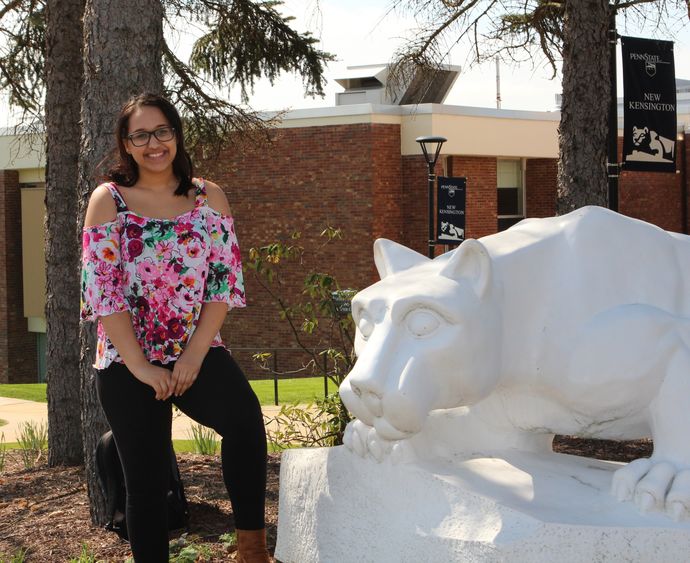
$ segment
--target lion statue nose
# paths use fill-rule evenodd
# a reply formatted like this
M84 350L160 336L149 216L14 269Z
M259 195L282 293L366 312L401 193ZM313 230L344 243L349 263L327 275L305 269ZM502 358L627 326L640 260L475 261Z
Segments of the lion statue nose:
M380 418L383 414L381 398L377 395L375 393L367 391L361 394L361 399L365 406L373 415Z
M356 382L350 382L351 390L359 399L363 405L373 416L378 417L382 416L382 405L381 396L362 385Z

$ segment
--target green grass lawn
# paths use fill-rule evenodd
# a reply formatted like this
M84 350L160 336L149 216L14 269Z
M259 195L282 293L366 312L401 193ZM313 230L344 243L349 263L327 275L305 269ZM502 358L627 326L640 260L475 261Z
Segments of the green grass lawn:
M33 383L31 384L0 384L0 397L12 398L42 402L47 402L46 393L46 383Z
M323 378L294 378L292 379L281 379L278 383L278 398L280 404L301 403L308 403L320 398L324 398L324 385ZM259 400L262 405L269 405L274 404L274 384L273 380L251 380L251 384ZM335 392L336 388L334 384L329 381L329 393Z
M173 446L175 453L196 453L194 441L190 439L173 439ZM21 449L18 442L4 442L0 441L0 447L4 447L8 451ZM278 451L271 443L267 443L268 451L271 452ZM220 456L220 442L216 454ZM1 558L0 563L2 563Z
M278 386L278 397L280 403L307 403L324 396L324 389L323 378L297 378L295 379L280 379ZM35 383L33 384L0 384L0 397L15 398L42 402L46 402L46 383ZM274 404L274 385L273 380L251 380L251 384L262 405L269 405ZM329 392L335 392L335 386L329 381Z

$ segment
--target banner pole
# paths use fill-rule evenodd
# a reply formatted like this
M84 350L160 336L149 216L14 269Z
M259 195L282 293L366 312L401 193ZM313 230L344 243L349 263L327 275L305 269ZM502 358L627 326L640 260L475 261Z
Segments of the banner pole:
M436 179L434 166L436 162L429 162L428 165L428 257L432 260L435 256L435 245L434 241L435 237L434 226L434 219L435 215L434 210L434 193L435 179Z
M609 112L607 164L608 186L608 208L614 211L618 212L618 196L619 172L620 170L618 160L618 126L617 103L617 79L616 48L618 36L616 29L616 10L612 5L609 10L611 10L609 24L609 45L610 91L610 99Z

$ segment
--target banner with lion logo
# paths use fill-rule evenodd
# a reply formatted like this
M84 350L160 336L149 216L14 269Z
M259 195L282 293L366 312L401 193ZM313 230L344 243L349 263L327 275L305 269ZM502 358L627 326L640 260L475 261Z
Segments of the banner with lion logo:
M676 144L677 125L676 120L676 93L673 42L627 37L622 37L623 76L624 90L624 123L623 170L662 172L675 172Z
M436 237L435 244L461 244L465 238L466 185L466 177L438 177L437 188L437 204Z

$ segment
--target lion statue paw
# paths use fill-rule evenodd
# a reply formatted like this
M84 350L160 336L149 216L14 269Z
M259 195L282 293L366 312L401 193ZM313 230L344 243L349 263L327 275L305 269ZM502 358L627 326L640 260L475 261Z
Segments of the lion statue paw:
M637 459L617 471L614 475L612 483L612 494L620 501L632 501L643 514L653 510L664 511L677 522L690 518L690 469L684 469L678 470L674 464L664 460L656 460L652 457Z
M417 455L408 440L388 440L380 436L374 428L357 419L347 424L342 443L349 449L362 458L369 456L378 462L388 459L395 464L411 462L417 460Z

